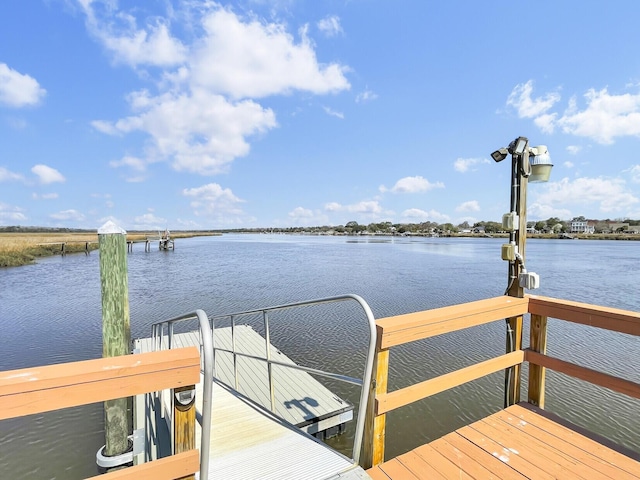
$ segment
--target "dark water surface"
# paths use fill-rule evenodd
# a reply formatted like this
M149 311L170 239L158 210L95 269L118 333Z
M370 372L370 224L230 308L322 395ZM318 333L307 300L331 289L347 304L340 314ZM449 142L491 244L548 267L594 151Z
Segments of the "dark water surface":
M211 315L348 293L361 294L378 318L502 295L506 286L507 264L500 259L500 239L310 237L275 235L229 235L178 240L175 252L144 252L141 244L128 258L132 337L149 336L151 323L200 308ZM91 256L77 255L44 259L36 265L0 270L0 371L101 357L100 261L96 251ZM527 268L540 274L542 285L537 294L640 311L640 242L528 240ZM72 479L95 475L95 452L104 444L102 404L93 405L0 422L0 478ZM390 413L387 419L387 456L396 455L497 410L502 406L503 374L495 374ZM363 317L331 308L323 313L309 312L274 320L273 342L296 361L359 376L362 370L366 332ZM390 357L390 390L504 353L504 322L490 324L392 349ZM546 408L570 420L640 452L640 402L552 372L547 375ZM549 320L548 354L640 382L640 338ZM358 389L329 384L340 395L357 404ZM353 428L331 443L349 454Z

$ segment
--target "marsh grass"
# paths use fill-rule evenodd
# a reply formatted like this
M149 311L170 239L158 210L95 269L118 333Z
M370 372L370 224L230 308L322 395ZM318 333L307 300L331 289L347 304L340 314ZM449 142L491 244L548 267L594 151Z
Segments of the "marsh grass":
M89 242L89 250L98 250L98 233L85 232L79 233L28 233L0 232L0 267L19 266L33 263L36 258L61 254L61 243L65 242L65 253L78 253L85 252L86 243ZM157 237L157 232L127 233L127 240L136 242L145 241L147 237ZM172 238L189 238L197 236L206 236L215 234L206 232L178 232L172 234Z

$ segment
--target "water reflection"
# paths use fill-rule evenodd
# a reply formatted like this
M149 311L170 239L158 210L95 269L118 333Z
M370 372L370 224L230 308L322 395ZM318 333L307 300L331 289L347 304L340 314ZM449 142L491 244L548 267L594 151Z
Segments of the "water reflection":
M132 337L149 336L151 323L201 308L211 315L347 293L362 295L378 318L500 295L506 286L507 266L500 258L501 239L399 238L365 240L358 238L273 235L228 235L178 241L175 252L143 252L142 247L128 256ZM98 253L89 256L75 255L41 260L37 265L0 270L0 320L3 330L0 340L0 370L101 357L101 315ZM2 478L79 478L95 474L95 453L103 443L102 411L99 404L27 418L0 422L0 470ZM534 240L527 245L527 268L540 274L542 285L539 294L640 311L637 270L628 266L640 264L640 243ZM496 374L391 413L388 417L388 455L396 455L501 407L503 375ZM274 344L294 360L354 376L361 376L366 338L360 333L362 318L347 311L331 310L298 315L295 319L282 317L282 326L272 337ZM504 347L503 324L496 323L400 347L391 351L390 390L499 354ZM551 410L631 448L640 449L640 402L557 375L548 375L546 400ZM549 354L640 382L639 338L550 321ZM327 380L327 385L348 401L357 404L359 389ZM348 454L354 427L350 425L345 435L330 440Z

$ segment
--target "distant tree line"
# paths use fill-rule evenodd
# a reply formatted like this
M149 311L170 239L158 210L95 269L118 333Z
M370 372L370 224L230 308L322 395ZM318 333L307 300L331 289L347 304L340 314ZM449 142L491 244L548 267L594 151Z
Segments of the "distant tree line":
M373 234L410 234L421 235L436 234L441 235L467 233L483 233L490 234L503 232L502 223L493 221L478 221L471 224L466 221L456 225L449 222L440 224L436 222L406 223L393 223L389 221L361 224L356 221L350 221L343 225L305 226L288 227L250 228L219 230L220 232L275 233L341 234L350 235ZM571 221L587 221L582 217L577 217L569 221L560 219L556 217L551 217L546 220L528 222L527 227L534 228L537 232L556 233L565 233L571 231ZM610 222L625 222L631 226L640 224L640 220L622 219L589 220L596 223L595 229L596 233L608 232Z
M367 234L413 234L417 235L436 234L440 235L466 233L484 233L488 234L499 233L503 231L501 222L489 221L478 221L471 224L466 221L456 225L449 222L440 224L435 222L408 223L374 222L367 224L360 224L356 221L350 221L343 225L325 226L271 227L228 229L219 229L206 230L212 232L265 233L263 232L285 233L344 234L348 235ZM631 226L640 226L640 219L636 220L626 218L622 219L587 220L583 215L569 220L562 220L557 217L551 217L547 220L531 221L527 223L527 227L539 232L550 233L562 233L571 232L571 221L588 221L594 224L596 234L609 232L610 223L625 223ZM95 230L72 228L59 228L20 226L0 226L0 232L8 232L37 233L48 232L52 233L95 232Z

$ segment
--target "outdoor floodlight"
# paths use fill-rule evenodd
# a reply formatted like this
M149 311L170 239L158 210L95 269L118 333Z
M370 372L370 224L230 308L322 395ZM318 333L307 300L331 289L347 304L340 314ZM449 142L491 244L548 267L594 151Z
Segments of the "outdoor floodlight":
M516 155L522 155L524 152L528 144L528 139L525 137L519 137L509 145L509 153Z
M495 162L499 162L505 159L509 153L507 149L505 148L499 148L501 149L494 151L491 155Z
M509 283L505 294L517 296L522 294L512 290L514 285L522 289L537 289L540 283L539 276L533 272L527 272L524 261L524 246L526 239L526 194L527 182L548 182L552 166L548 150L545 145L530 147L528 137L518 137L505 148L501 148L495 151L491 155L495 162L502 162L510 153L512 158L511 181L511 207L509 213L503 215L502 222L503 229L509 232L509 243L502 245L501 259L509 262Z
M547 182L550 176L551 170L553 166L546 146L541 145L539 146L530 148L530 156L529 158L531 166L531 174L528 179L529 182Z

